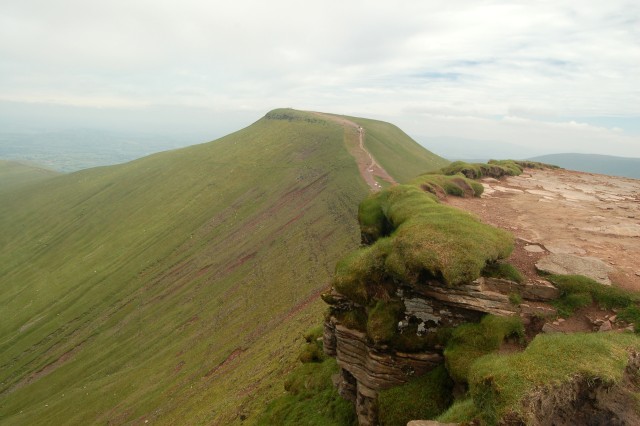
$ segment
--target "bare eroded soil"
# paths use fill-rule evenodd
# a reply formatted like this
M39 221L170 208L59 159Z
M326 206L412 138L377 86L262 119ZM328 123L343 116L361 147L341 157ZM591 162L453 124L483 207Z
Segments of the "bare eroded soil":
M448 197L446 203L473 212L485 222L508 230L517 237L516 247L510 261L522 270L529 279L538 279L534 264L544 257L555 254L601 259L606 265L608 277L614 285L640 291L640 180L562 170L527 170L520 176L507 178L500 181L490 178L483 181L485 192L480 199Z

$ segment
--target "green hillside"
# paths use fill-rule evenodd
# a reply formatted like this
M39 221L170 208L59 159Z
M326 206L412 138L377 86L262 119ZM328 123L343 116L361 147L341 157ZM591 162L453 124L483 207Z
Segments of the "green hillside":
M415 141L398 127L382 121L353 117L345 117L366 129L365 146L383 168L400 182L406 182L422 173L439 169L447 165L449 161L432 153Z
M15 162L3 160L0 159L0 192L12 190L48 179L58 174L57 172L35 166L31 166Z
M155 155L122 165L86 170L45 180L24 190L0 192L0 360L0 424L117 424L150 421L163 424L227 424L251 418L265 402L282 392L284 375L293 367L303 332L317 322L323 308L317 297L331 277L336 260L358 245L357 205L369 192L344 144L344 127L309 113L277 109L247 128L213 142ZM416 150L404 139L388 140L380 123L380 143L404 153Z

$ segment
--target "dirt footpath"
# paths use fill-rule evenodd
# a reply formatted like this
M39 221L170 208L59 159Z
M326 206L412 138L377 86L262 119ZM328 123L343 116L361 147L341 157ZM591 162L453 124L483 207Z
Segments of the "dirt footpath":
M323 113L313 112L317 115L335 122L344 126L345 130L345 143L349 152L355 159L362 177L373 192L381 191L382 187L376 178L378 178L392 185L396 184L395 180L387 172L383 167L378 164L370 152L364 146L365 136L365 129L354 122L341 117Z
M485 192L480 199L465 199L449 196L444 202L477 214L483 221L512 232L517 238L515 250L510 260L531 279L536 279L535 262L566 261L571 268L583 263L593 265L604 282L608 279L615 285L640 291L640 180L562 170L527 170L519 177L509 177L500 181L490 178L483 181Z

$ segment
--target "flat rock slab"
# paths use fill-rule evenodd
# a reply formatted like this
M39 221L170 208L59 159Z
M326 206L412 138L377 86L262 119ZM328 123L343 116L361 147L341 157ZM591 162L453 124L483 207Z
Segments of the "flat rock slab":
M495 185L491 188L494 189L496 191L503 192L519 194L523 194L525 192L524 191L519 189L501 186L499 185Z
M524 250L528 252L535 253L542 253L546 251L540 246L538 245L526 245L525 247L524 245Z
M582 255L586 254L586 251L572 244L560 241L556 243L549 243L545 244L545 246L549 252L556 254L571 254Z
M570 254L556 253L545 257L536 263L536 268L541 271L552 274L579 275L583 275L601 283L607 285L611 284L608 275L614 269L601 260L593 257L582 257Z

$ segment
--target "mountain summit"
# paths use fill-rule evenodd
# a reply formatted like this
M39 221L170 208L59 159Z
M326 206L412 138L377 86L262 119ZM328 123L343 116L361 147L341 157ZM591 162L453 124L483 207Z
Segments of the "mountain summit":
M0 327L0 419L3 424L122 423L151 420L166 424L203 423L226 424L250 416L262 403L282 390L283 373L291 368L302 332L317 321L323 306L316 301L332 275L336 260L358 245L357 206L370 190L445 165L447 161L425 150L395 126L378 121L283 109L272 111L251 126L213 142L153 155L125 164L48 177L31 184L0 192L0 306L4 315ZM363 173L370 173L374 183L368 187Z

